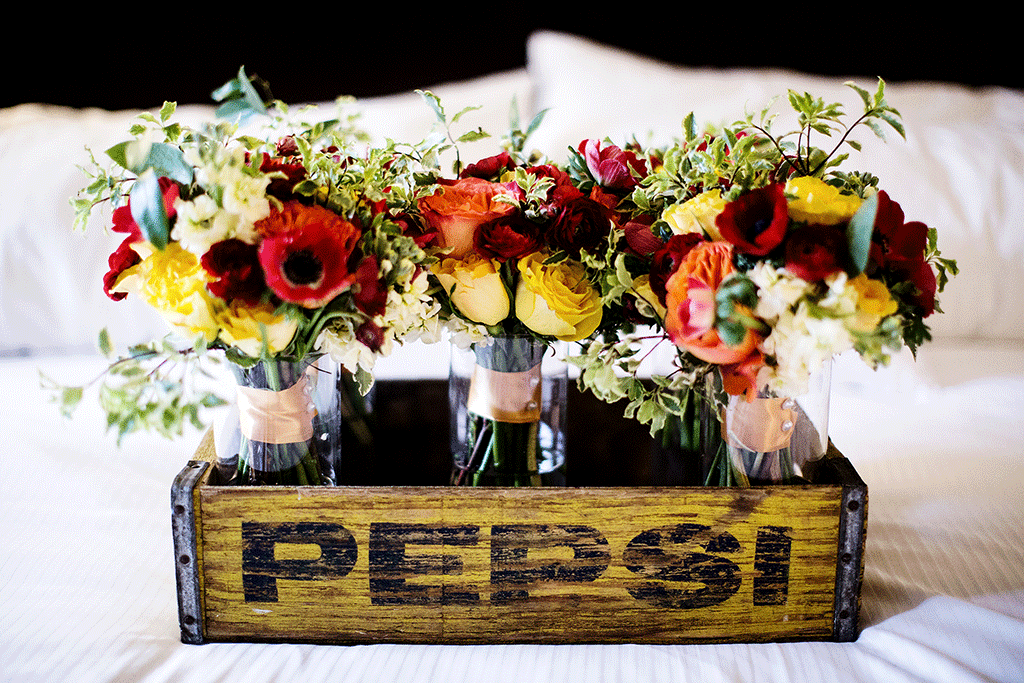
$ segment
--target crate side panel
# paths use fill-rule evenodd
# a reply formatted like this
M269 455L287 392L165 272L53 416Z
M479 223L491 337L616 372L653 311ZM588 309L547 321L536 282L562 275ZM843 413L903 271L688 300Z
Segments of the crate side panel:
M650 489L251 488L201 487L203 562L207 637L211 639L328 642L715 642L830 638L832 634L841 487L810 486L757 489L670 488Z

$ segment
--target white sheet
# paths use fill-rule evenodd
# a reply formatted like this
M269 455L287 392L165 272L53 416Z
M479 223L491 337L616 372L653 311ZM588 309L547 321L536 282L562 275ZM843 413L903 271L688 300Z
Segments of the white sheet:
M1019 444L1024 443L1024 423L1016 416L1024 401L1024 348L941 346L921 358L920 376L911 377L900 361L866 384L859 367L840 360L834 374L831 434L869 485L869 515L861 635L855 643L645 646L336 646L235 644L181 645L179 638L170 530L169 487L199 439L196 432L175 443L152 437L131 437L120 452L103 432L99 409L87 402L72 422L63 421L37 388L39 367L67 380L88 377L103 365L93 357L3 359L0 368L5 387L0 406L9 447L0 452L0 669L2 682L100 682L275 681L607 681L1024 681L1024 509ZM985 364L987 359L1016 369L964 383L943 369L964 362ZM404 372L419 362L416 356L394 359L393 373Z

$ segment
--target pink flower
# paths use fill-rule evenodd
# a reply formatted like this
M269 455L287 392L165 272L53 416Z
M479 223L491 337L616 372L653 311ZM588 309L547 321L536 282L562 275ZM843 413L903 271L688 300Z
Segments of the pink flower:
M581 141L578 150L583 156L588 169L598 185L608 190L628 191L637 185L637 177L644 177L647 173L646 163L634 153L612 145L602 149L600 141L592 139Z

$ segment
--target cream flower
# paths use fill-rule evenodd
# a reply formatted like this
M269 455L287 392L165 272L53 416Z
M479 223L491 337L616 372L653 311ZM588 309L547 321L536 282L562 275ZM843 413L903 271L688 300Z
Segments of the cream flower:
M460 313L471 321L485 325L496 325L508 316L510 309L509 297L498 271L500 267L498 262L483 258L471 252L463 259L445 258L434 266L433 270L445 291L449 292L452 304Z
M719 189L701 193L681 204L674 204L668 207L662 214L662 220L669 224L674 234L705 234L715 241L720 241L722 237L716 225L715 220L727 203L722 197Z

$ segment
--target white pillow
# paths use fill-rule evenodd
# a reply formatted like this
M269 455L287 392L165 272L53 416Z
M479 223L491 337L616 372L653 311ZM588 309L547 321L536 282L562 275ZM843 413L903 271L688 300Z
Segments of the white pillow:
M845 168L875 173L892 198L902 205L907 218L938 228L943 256L957 259L962 271L939 300L946 313L927 319L936 337L1024 340L1024 309L1015 290L1024 277L1024 93L1002 88L973 89L944 83L896 83L887 85L887 102L901 112L907 135L906 142L892 130L884 143L864 128L856 137L864 146L863 153L853 152ZM682 119L692 110L700 123L718 124L742 117L747 110L758 111L778 95L777 112L789 110L784 98L789 89L844 103L847 112L855 116L862 107L859 97L842 83L848 79L873 92L875 78L827 78L783 70L694 68L671 65L569 35L541 31L529 37L527 67L534 82L536 109L549 108L542 126L528 143L562 162L568 148L589 137L608 138L620 145L632 139L661 145L680 135ZM776 125L776 131L795 127L795 117L789 126Z
M0 216L0 356L45 350L94 348L99 330L106 325L119 346L161 337L169 331L153 310L131 297L115 303L105 295L101 286L109 255L124 237L105 230L98 214L86 235L72 232L73 214L69 201L90 180L78 167L88 165L87 146L101 159L104 149L128 138L128 130L140 112L69 108L30 103L0 110L0 194L5 204ZM492 155L499 150L498 137L507 130L509 105L515 96L525 117L531 110L529 79L524 69L459 83L442 84L430 89L438 95L450 116L466 106L482 106L481 110L466 115L456 129L457 134L480 126L497 137L462 146L463 157ZM359 123L377 142L389 138L418 143L434 126L435 115L418 94L410 93L359 101L354 108L363 113ZM214 106L179 107L177 119L194 126L214 118ZM331 116L334 108L327 103L322 108Z

